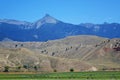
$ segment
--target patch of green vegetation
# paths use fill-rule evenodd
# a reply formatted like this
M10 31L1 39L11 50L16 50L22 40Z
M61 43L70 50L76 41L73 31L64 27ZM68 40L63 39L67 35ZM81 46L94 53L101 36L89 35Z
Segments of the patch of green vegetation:
M49 80L47 79L52 80L87 80L85 79L90 80L120 80L120 72L116 71L117 72L113 71L104 71L98 72L99 71L95 72L72 72L58 73L51 73L37 74L0 74L0 80L21 80L19 79L24 80L40 80L38 79L43 80Z

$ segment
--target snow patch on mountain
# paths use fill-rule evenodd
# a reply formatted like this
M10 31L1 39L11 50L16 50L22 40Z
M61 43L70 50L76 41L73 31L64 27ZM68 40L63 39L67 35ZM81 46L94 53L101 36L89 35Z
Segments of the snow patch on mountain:
M6 23L11 24L20 25L31 24L28 22L24 21L20 21L8 19L0 19L0 23Z
M94 26L94 30L95 32L99 31L100 27L101 26Z
M43 18L34 23L35 27L38 28L39 28L43 25L47 23L50 24L48 23L52 24L55 24L59 21L57 20L49 15L50 14L46 14Z

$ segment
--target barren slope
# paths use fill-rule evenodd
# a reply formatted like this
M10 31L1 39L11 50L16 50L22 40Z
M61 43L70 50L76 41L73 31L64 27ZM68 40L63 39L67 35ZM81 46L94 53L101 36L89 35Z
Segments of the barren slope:
M84 63L78 60L74 59L70 59L60 58L52 57L41 54L37 54L25 48L21 48L11 49L0 48L0 71L5 71L5 68L8 67L9 67L9 71L33 71L48 72L58 71L59 72L66 72L70 71L71 67L72 68L76 71L90 71L95 69L93 69L94 67L86 63Z
M74 59L83 63L83 62L86 63L86 62L93 66L97 67L98 69L109 68L120 68L120 39L109 39L95 36L91 36L84 35L82 36L73 36L62 39L50 41L44 42L0 42L0 47L3 48L14 49L23 48L28 49L33 52L34 56L37 55L43 54L45 55L52 56L52 58L55 57L55 59L64 58L66 58L65 60L61 60L64 62L67 59ZM65 63L67 63L75 65L75 66L79 64L78 63L70 61L69 61ZM50 63L53 64L57 62L55 61ZM62 62L61 61L57 61L60 62ZM59 65L60 67L61 63ZM53 59L52 61L54 61ZM66 69L66 66L65 67Z

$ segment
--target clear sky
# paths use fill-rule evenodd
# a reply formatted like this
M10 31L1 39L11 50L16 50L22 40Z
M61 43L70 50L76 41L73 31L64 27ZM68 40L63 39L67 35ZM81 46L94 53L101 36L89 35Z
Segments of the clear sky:
M75 24L86 23L96 23L111 22L109 23L115 22L119 22L120 24L120 0L0 0L0 19L13 19L25 21L33 22L41 18L47 13L56 18L59 20L66 22Z

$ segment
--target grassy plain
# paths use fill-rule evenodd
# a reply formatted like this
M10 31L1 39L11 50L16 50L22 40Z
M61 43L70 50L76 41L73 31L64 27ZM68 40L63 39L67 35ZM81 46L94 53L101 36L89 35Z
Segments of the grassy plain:
M0 76L0 80L120 80L120 72L118 71L98 71L96 72L71 72L57 73L58 72L54 73L32 73L28 74L30 73L25 74L27 73L22 73L18 74L17 72L17 74L13 73L1 73Z

